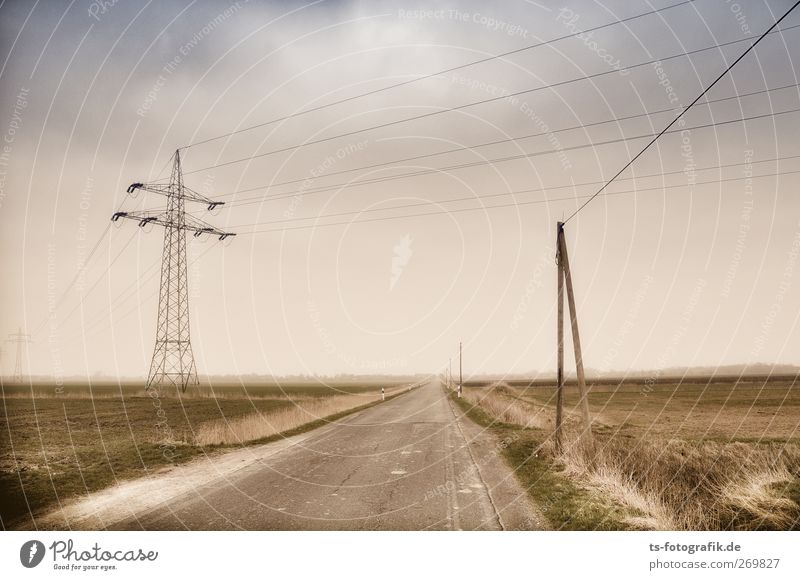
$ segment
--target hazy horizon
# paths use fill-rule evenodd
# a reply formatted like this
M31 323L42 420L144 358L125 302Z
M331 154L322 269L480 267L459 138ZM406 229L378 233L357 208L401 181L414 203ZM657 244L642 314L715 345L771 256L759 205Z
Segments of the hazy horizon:
M685 106L792 3L772 0L743 5L698 1L598 31L587 40L564 40L195 147L182 153L187 186L231 203L209 214L201 204L186 210L238 236L223 243L188 238L192 344L200 375L411 374L442 369L464 341L466 375L555 370L556 225L646 143L619 138L658 132L678 105ZM577 1L565 12L522 1L493 5L472 1L409 5L348 0L267 4L234 1L228 8L208 2L113 3L101 12L90 2L56 5L6 2L0 8L3 157L0 161L1 339L20 328L33 336L25 372L40 376L146 376L154 343L162 230L118 222L103 236L114 211L163 207L163 198L144 192L128 198L129 183L164 178L174 149L330 102L668 5ZM800 28L769 36L707 95L710 101L740 96L689 111L685 127L722 123L714 127L666 135L610 191L583 210L566 228L585 364L595 370L799 363L800 142L797 138L798 76L789 56L800 53ZM608 71L606 75L209 170L208 166L372 126ZM0 371L6 377L14 370L15 345L3 341ZM61 297L98 239L101 243L74 290ZM377 167L371 166L460 147L462 151ZM746 41L672 60L665 57L738 40ZM551 153L467 167L455 166L542 151ZM539 137L480 147L474 146L539 133ZM375 177L381 181L354 187L340 185ZM780 28L800 25L795 13ZM566 367L575 368L568 341ZM420 176L382 180L420 170ZM662 64L619 69L660 59Z
M750 365L726 365L718 367L697 366L693 367L671 367L656 369L620 369L600 370L590 367L585 368L587 378L614 378L635 377L650 373L658 377L673 377L685 373L689 376L699 376L739 374L744 377L749 376L758 376L764 373L778 375L790 373L800 373L800 365L772 363L754 363ZM410 373L382 373L378 372L350 373L290 374L274 375L254 373L200 375L201 384L205 381L240 379L244 382L250 381L279 380L289 381L298 380L318 381L325 379L350 378L357 380L401 380L439 375L443 374L444 368L433 371ZM510 373L485 371L480 373L464 373L464 380L473 379L503 379L516 380L529 378L556 377L556 369L530 369L532 370ZM97 382L109 381L125 383L146 381L146 374L124 376L103 374L97 371L87 378ZM24 382L43 385L55 383L51 375L31 375L24 378ZM61 384L82 383L86 381L86 375L60 376ZM0 375L0 379L7 384L13 384L13 375ZM575 369L566 369L565 377L575 379ZM454 381L458 377L454 372Z

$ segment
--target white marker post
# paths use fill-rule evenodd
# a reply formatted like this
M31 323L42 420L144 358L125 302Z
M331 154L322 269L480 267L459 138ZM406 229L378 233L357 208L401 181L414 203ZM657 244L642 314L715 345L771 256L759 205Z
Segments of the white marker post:
M385 401L385 391L384 387L381 388L382 400Z

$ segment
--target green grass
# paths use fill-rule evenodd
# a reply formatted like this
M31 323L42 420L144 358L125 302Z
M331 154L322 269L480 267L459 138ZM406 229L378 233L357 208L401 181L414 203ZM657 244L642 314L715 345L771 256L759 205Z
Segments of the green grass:
M503 449L503 456L536 506L540 508L551 527L558 530L622 530L631 528L624 522L627 516L632 514L602 498L597 494L580 486L563 474L562 468L540 451L547 434L538 429L524 428L494 421L480 408L451 394L453 399L471 420L493 432L499 439L511 442Z
M292 405L292 397L323 397L344 392L359 393L379 390L381 385L337 385L333 388L317 385L295 385L290 387L247 386L247 396L235 387L214 399L204 393L187 397L161 397L157 401L163 413L161 418L152 398L142 395L144 388L107 386L97 389L77 389L62 396L54 395L51 386L36 387L32 398L30 387L3 388L2 408L0 414L0 528L7 529L31 522L31 515L47 511L67 499L98 490L167 466L182 464L206 453L220 453L240 445L198 447L191 444L193 428L207 421L233 418L257 412L267 413ZM308 431L369 407L371 403L302 426L289 432L249 443L258 444ZM169 431L157 426L160 421L167 424Z
M4 490L0 502L0 522L5 530L30 521L30 512L36 513L55 506L59 503L76 496L103 489L117 482L142 476L144 471L151 470L168 465L176 465L189 460L200 454L203 450L192 448L185 449L175 458L169 461L164 458L161 449L156 445L148 443L140 445L135 449L112 450L108 458L99 452L83 451L77 453L74 465L65 470L29 469L0 475L0 486Z
M183 395L184 399L216 397L241 399L291 397L295 396L324 397L334 394L355 394L371 392L380 386L393 387L408 383L403 381L363 382L343 382L327 383L309 380L308 382L290 382L255 384L233 384L201 385L191 388ZM9 398L21 396L26 397L35 396L40 399L49 397L64 398L76 397L81 398L92 397L97 398L127 396L146 396L147 392L141 383L118 383L100 382L91 384L81 383L68 383L58 386L54 383L41 382L32 384L3 384L3 394Z
M669 529L794 530L800 526L800 453L797 430L800 413L800 389L779 382L767 384L763 390L717 387L714 392L660 385L645 395L634 389L607 389L588 394L593 423L594 446L591 451L578 444L554 459L550 438L555 411L552 389L542 387L524 388L497 387L497 392L472 387L458 403L466 410L474 400L484 409L470 409L469 417L515 443L506 450L506 458L535 502L542 506L552 526L559 529L630 529L631 525ZM565 418L567 437L574 442L581 422L576 389L566 389ZM494 416L515 421L515 426L492 423Z
M541 510L553 528L559 530L620 530L633 529L626 523L625 518L635 514L602 498L596 493L581 487L561 472L562 468L540 452L544 434L526 429L531 433L525 433L505 449L505 457L534 502Z

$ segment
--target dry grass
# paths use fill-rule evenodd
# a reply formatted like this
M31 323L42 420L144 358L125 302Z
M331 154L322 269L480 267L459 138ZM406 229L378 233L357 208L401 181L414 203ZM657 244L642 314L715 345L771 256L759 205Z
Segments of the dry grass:
M651 387L634 383L615 386L590 384L589 397L590 410L595 423L602 423L630 435L665 438L732 440L730 439L792 439L800 443L800 381L796 384L788 381L776 380L761 383L667 384ZM547 406L553 414L556 397L555 388L511 388L520 398ZM565 392L565 415L580 416L578 388L566 387Z
M800 448L795 444L781 445L674 440L647 442L640 439L600 436L591 450L579 444L568 445L558 458L570 476L611 497L632 511L631 523L640 527L675 530L762 529L787 529L800 525L800 506L784 494L785 488L800 478Z
M316 425L306 421L344 409L353 408L379 399L382 385L389 395L410 386L399 382L368 385L364 383L255 385L214 388L215 397L206 396L212 389L194 389L183 394L165 392L157 399L147 395L141 385L66 385L63 393L57 393L55 385L4 386L0 392L4 409L0 419L0 528L34 524L32 513L42 512L72 497L89 493L164 467L183 463L212 451L194 443L194 435L199 428L213 424L237 423L240 418L256 415L274 420L279 412L300 406L307 411L299 418L281 423L280 429L302 424L309 428ZM311 405L334 397L351 402L317 406Z
M200 424L195 432L193 444L203 446L208 445L235 444L262 439L290 431L307 424L380 400L380 392L362 395L338 395L322 398L308 397L292 399L293 406L266 413L253 413L232 419L219 419ZM396 390L387 390L387 396Z
M524 427L547 428L553 422L544 415L545 408L515 397L512 390L500 382L488 388L475 389L467 388L463 390L463 396L470 404L478 406L494 420Z
M627 524L634 528L672 530L764 529L797 529L800 525L800 505L789 496L789 488L800 486L800 444L784 441L714 441L699 437L666 438L604 425L596 432L593 446L579 443L579 420L567 415L565 442L562 453L556 453L550 438L541 450L563 468L566 477L595 492L598 497L610 498L628 513ZM553 423L546 421L546 415L552 416L552 407L538 406L518 397L516 390L497 384L493 388L465 389L464 397L496 420L525 427L539 427L549 434Z

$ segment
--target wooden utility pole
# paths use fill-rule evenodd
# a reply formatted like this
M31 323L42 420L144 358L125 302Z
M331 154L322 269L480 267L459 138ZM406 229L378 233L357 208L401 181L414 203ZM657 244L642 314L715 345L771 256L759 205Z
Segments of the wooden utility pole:
M583 362L578 328L577 315L570 269L562 222L558 222L558 231L557 235L558 247L559 275L563 275L567 293L567 300L569 308L577 377L584 428L582 436L586 442L591 442L592 437L591 430L591 423ZM561 292L559 298L563 297ZM563 342L559 341L562 346Z
M562 451L563 434L562 432L564 389L564 332L563 309L563 268L560 253L560 245L563 228L563 224L559 221L558 226L556 245L557 279L557 341L558 345L557 352L557 393L555 427L555 447L557 454Z

